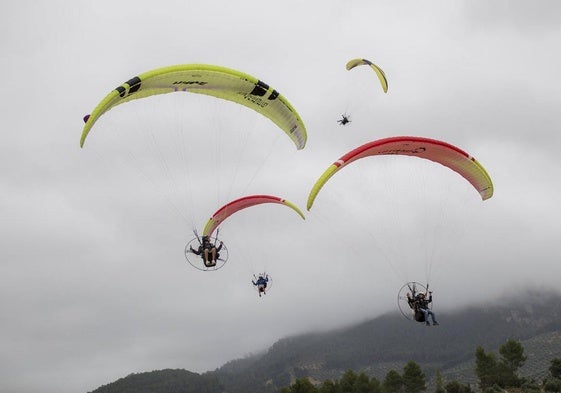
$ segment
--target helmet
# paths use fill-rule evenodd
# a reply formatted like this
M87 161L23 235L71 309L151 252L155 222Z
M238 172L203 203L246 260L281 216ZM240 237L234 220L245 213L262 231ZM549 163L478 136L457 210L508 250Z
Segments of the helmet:
M423 298L425 297L425 294L424 293L420 293L419 292L418 297Z
M202 240L203 242L210 241L210 240L209 236L206 235L202 237Z

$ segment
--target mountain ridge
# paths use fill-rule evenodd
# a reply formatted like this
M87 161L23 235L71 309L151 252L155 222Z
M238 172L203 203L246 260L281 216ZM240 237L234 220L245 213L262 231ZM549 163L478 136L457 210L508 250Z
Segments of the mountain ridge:
M349 369L383 380L387 371L394 370L400 372L405 364L411 360L419 364L425 373L430 384L438 370L445 379L474 384L476 380L474 370L476 347L481 346L487 351L496 351L508 338L522 342L528 359L521 371L521 375L533 378L543 378L550 360L561 356L561 295L554 292L529 291L508 296L494 303L464 307L463 310L439 314L440 326L425 327L424 324L408 321L394 313L381 315L357 324L321 333L306 333L280 339L264 352L232 360L215 370L203 373L198 376L212 382L208 392L221 391L231 393L278 393L281 387L289 386L296 378L305 377L316 383L338 379ZM111 393L113 390L96 390L91 393ZM192 373L186 375L190 380L198 377Z

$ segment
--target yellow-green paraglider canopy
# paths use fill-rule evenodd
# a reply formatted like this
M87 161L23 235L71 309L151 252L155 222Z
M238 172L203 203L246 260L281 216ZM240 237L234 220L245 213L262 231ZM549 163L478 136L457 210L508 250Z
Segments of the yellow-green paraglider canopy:
M387 94L388 86L388 82L384 72L380 67L370 61L366 59L360 58L356 58L358 59L353 59L347 62L346 67L347 70L351 70L357 66L363 65L367 65L371 67L375 72L382 86L383 91Z
M122 84L109 93L95 108L91 114L84 117L85 123L79 144L82 148L86 138L97 120L106 112L118 105L133 100L155 95L182 91L208 95L238 103L254 110L270 119L290 137L298 149L304 149L307 139L307 135L305 127L299 115L289 102L273 88L256 78L238 71L219 66L200 64L186 64L166 67L153 70L139 75Z

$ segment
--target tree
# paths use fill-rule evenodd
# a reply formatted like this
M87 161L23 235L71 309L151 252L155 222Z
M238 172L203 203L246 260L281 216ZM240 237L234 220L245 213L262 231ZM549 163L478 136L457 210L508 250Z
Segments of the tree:
M372 393L382 393L382 386L378 379L374 377L373 376L370 380L370 384L369 385Z
M435 381L435 385L436 385L435 389L435 393L446 393L446 391L444 385L444 380L439 370L436 371Z
M549 369L549 375L544 381L543 386L545 391L549 393L549 392L556 393L561 392L561 358L556 358L551 361Z
M357 380L357 374L355 373L351 370L347 370L340 379L339 382L340 390L343 392L350 392L348 393L354 392L354 386Z
M401 376L398 372L394 370L390 370L386 375L382 384L382 393L401 393L403 385L403 380Z
M522 367L527 358L524 355L524 351L523 347L519 342L512 339L508 339L504 344L499 347L499 352L501 356L501 361L511 370L513 374L516 374L520 367Z
M316 393L318 392L315 386L306 378L300 378L295 380L293 384L292 384L287 388L281 388L280 393Z
M561 379L561 358L556 358L552 360L551 361L549 371L551 377Z
M544 381L544 385L543 385L545 392L552 393L557 393L561 392L561 379L555 378L551 378Z
M524 363L526 359L522 345L514 340L510 339L498 348L501 357L498 362L494 353L486 353L482 347L476 348L476 374L479 380L479 387L484 391L492 387L494 389L499 388L520 387L525 380L517 375L518 370Z
M335 382L331 380L325 380L318 389L318 393L339 393L340 391L338 382L336 380Z
M524 379L518 376L518 371L527 359L524 353L523 347L517 340L509 339L504 344L499 347L499 352L501 356L497 373L500 377L499 382L500 387L520 387L524 381Z
M364 372L357 374L351 370L347 370L344 374L339 381L338 386L337 392L352 393L381 393L380 382L375 378L370 379Z
M502 388L514 387L518 387L522 384L520 380L504 362L500 361L496 364L495 375L495 382L498 386Z
M361 372L357 377L354 387L353 392L356 393L381 393L381 389L380 386L379 381L375 378L370 379L365 373Z
M410 361L404 366L402 379L403 383L403 389L405 393L419 393L422 391L426 390L426 382L425 375L422 371L419 365L413 361Z
M457 381L451 381L445 385L445 389L446 393L472 393L471 387L467 384L463 384Z
M520 392L523 393L539 393L541 392L540 385L533 380L526 380L521 386Z
M496 382L496 378L495 374L497 366L496 357L491 353L487 354L483 348L480 345L476 350L476 373L479 383L480 390L484 390L493 386Z

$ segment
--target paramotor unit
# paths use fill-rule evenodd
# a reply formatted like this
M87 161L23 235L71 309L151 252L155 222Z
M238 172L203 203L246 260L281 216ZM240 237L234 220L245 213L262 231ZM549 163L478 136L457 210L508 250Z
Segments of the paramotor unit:
M337 120L337 122L338 124L343 126L347 125L347 124L352 122L350 116L351 115L343 114L341 115L341 119Z
M420 293L427 294L428 292L428 284L425 286L417 282L408 282L401 287L399 291L397 300L399 309L402 315L409 320L419 322L425 322L425 318L423 313L419 311L415 311L410 304L409 299L414 298ZM432 303L429 303L429 308L432 308Z
M199 270L204 271L213 271L221 269L226 263L228 259L228 250L225 244L218 240L218 235L210 238L211 243L214 244L221 243L220 251L217 252L216 257L216 264L212 266L208 266L205 264L204 255L198 255L193 252L192 249L197 250L201 245L201 241L199 237L195 231L195 237L186 244L184 252L186 259L190 265Z

